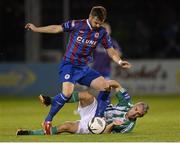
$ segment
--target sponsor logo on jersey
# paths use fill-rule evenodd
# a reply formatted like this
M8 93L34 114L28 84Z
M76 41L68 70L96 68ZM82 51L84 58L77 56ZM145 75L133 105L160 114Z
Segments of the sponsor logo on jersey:
M65 79L69 79L70 77L69 73L68 75L67 73L64 77Z
M94 47L95 46L96 46L97 41L85 39L83 37L79 36L77 38L77 42L80 44L81 43L89 45Z
M95 38L98 38L99 37L99 33L97 31L95 34Z

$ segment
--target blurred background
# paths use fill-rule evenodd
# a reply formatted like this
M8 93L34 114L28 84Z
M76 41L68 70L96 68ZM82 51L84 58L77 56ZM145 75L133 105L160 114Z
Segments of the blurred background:
M154 1L140 0L128 0L124 1L110 0L51 0L1 0L0 3L0 73L0 95L36 95L42 92L52 95L59 91L58 80L58 64L65 50L65 46L67 39L67 34L53 34L55 35L33 33L24 29L25 24L29 22L33 23L38 26L44 26L54 24L60 24L70 19L87 19L92 6L101 5L105 7L108 13L107 22L111 25L112 31L111 36L117 40L122 50L122 58L128 60L133 64L133 68L127 71L123 71L113 63L111 74L112 78L117 80L131 92L137 94L180 94L180 32L179 28L180 24L180 15L179 11L178 0L158 0Z
M166 141L175 142L180 141L179 133L180 129L180 69L180 23L179 0L0 0L0 141L27 141L46 141L70 142L77 141L109 141L149 141ZM104 69L106 74L109 72L110 78L114 79L120 82L123 87L125 87L133 98L133 103L141 101L148 103L150 107L150 111L146 117L138 121L137 126L132 134L103 136L103 138L94 136L91 138L79 135L59 136L46 137L32 136L28 138L24 138L15 136L16 129L21 128L34 129L38 129L48 112L49 108L40 107L37 97L41 94L55 96L60 90L58 82L58 65L64 53L68 35L63 33L57 34L40 34L31 32L24 29L25 24L29 22L33 23L37 26L44 26L54 24L60 24L71 19L87 19L91 8L96 5L103 5L108 11L107 20L111 27L111 37L116 40L119 46L122 58L132 63L133 67L128 70L123 70L116 64L112 62L109 67L103 58L99 56L94 60L100 64L89 65L100 70ZM68 120L75 120L79 119L79 115L72 115L77 106L76 104L67 104L56 117L53 123L55 125ZM104 50L97 47L99 54ZM77 91L85 89L78 86Z

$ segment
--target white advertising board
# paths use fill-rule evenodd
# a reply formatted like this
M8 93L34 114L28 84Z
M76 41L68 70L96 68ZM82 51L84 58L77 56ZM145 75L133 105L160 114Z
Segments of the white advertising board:
M122 86L128 89L130 93L143 94L147 94L158 93L163 94L180 93L180 61L176 60L131 60L132 65L133 65L131 69L127 70L121 69L118 65L113 63L112 66L112 79L114 79L118 81L122 84Z

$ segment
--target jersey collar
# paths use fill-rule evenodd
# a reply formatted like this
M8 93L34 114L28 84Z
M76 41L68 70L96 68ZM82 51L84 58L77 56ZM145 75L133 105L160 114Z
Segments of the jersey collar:
M88 19L86 21L88 25L91 30L93 29Z

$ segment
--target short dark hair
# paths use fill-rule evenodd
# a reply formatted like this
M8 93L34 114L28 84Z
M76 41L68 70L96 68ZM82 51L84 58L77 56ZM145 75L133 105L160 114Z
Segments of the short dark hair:
M102 6L94 6L91 10L90 14L91 16L96 17L101 21L105 21L107 14L107 13L106 9Z

